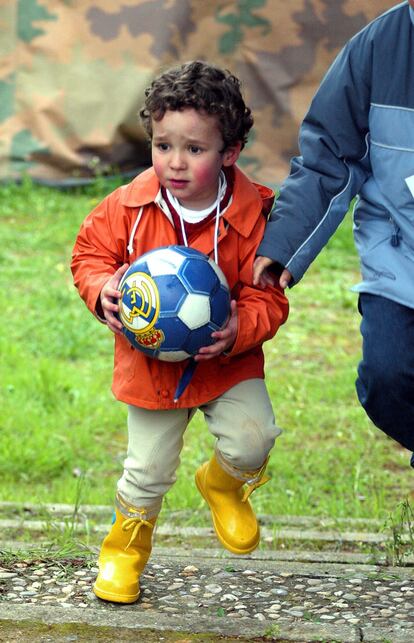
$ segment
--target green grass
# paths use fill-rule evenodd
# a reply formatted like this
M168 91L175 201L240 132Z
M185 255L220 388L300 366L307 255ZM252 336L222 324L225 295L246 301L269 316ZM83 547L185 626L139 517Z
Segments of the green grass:
M111 397L113 335L92 317L74 289L69 268L72 246L81 221L110 188L102 182L83 190L67 192L36 186L25 180L21 186L9 185L0 186L0 222L2 233L0 252L0 282L3 294L0 338L0 428L1 432L0 465L1 479L0 500L76 503L80 474L84 479L81 502L111 505L126 446L126 408ZM262 512L338 517L386 517L409 494L413 479L408 453L372 426L357 402L354 383L360 353L359 316L356 310L356 297L348 288L359 280L358 264L353 245L349 216L298 286L288 293L291 304L290 320L267 346L267 381L279 424L284 430L272 454L270 469L273 479L253 496L255 507ZM166 497L164 512L191 509L193 522L200 520L198 510L204 506L192 481L195 468L210 455L214 443L199 413L187 431L177 483Z

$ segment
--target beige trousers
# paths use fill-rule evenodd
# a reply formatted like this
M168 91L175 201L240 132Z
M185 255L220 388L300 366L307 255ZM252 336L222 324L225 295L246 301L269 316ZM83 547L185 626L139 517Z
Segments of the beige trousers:
M124 462L124 472L118 483L117 490L123 499L135 507L147 508L147 518L158 514L161 507L162 498L176 480L176 471L180 461L184 433L197 408L164 410L150 410L128 405L128 447L127 456ZM276 425L270 399L263 379L251 379L240 383L212 401L199 407L205 418L209 431L216 437L216 448L221 456L230 466L243 471L254 471L262 466L281 431Z

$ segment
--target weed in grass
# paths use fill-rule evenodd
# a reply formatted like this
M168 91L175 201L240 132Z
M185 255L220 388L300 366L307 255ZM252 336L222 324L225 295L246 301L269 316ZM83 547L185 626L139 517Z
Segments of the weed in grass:
M306 610L303 614L303 619L314 623L320 623L321 621L319 617L307 611Z
M82 496L85 485L85 476L81 474L77 480L76 496L74 500L72 513L69 517L59 521L59 525L54 521L52 516L49 515L45 521L45 531L44 536L49 536L53 543L54 550L58 550L60 556L69 556L74 555L78 552L87 550L89 545L90 537L90 533L88 520L86 516L82 516L82 525L83 529L82 540L81 542L77 536L77 528L79 524L80 514L80 507L82 503Z
M391 531L391 540L386 543L385 548L387 563L391 565L402 565L407 556L414 554L414 512L408 500L400 502L394 512L390 514L384 525L384 531Z
M266 628L266 629L263 636L265 640L277 640L277 639L280 635L280 626L277 624L273 624Z

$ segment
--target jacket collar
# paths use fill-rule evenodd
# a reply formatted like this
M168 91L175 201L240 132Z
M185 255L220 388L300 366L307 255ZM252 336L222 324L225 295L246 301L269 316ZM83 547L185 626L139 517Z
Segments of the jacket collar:
M123 192L121 199L121 205L128 207L140 207L155 202L160 186L158 179L153 168L151 167L136 176L129 184L122 187Z
M240 234L246 238L250 235L262 210L265 214L269 213L273 203L274 194L271 189L259 184L252 183L238 167L234 165L235 175L234 180L233 197L230 204L222 214L222 218ZM130 183L122 188L121 205L128 207L139 207L155 203L160 189L159 181L152 166L140 174Z

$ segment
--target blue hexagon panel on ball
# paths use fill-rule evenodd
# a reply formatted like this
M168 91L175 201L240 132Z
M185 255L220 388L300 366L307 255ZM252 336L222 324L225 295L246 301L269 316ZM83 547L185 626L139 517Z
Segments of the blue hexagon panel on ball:
M123 333L132 345L150 357L166 361L182 361L196 354L201 347L214 343L211 333L224 327L230 315L230 294L228 284L223 272L215 262L206 255L193 248L175 245L154 249L134 261L123 276L118 289L122 294L119 304L119 317L123 325Z

